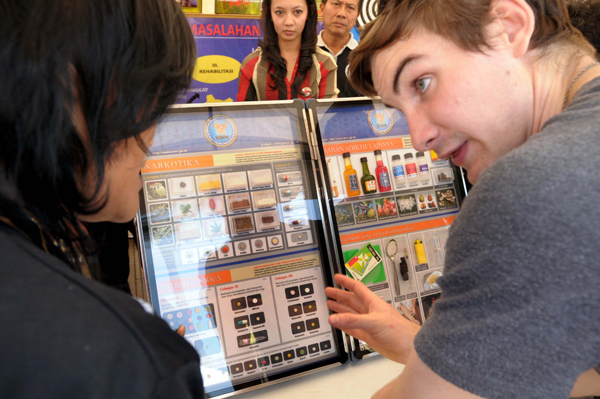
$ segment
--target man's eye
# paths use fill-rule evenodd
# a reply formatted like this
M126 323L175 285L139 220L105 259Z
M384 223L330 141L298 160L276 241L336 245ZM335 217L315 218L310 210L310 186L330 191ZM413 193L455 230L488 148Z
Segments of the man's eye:
M421 79L417 79L415 82L415 86L418 91L422 94L426 91L431 81L431 78L423 78Z

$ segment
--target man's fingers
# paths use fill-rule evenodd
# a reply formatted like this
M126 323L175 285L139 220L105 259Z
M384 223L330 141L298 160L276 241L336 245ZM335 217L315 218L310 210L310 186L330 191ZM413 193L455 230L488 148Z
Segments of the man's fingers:
M377 297L373 292L362 283L344 275L340 274L336 274L334 277L336 283L350 291L354 292L357 297L362 300L366 299L373 296Z
M367 334L372 334L372 331L376 325L374 322L373 318L368 315L361 315L353 313L337 313L329 316L329 321L332 326L341 329L345 331L352 330L364 330Z
M327 301L327 306L333 311L339 313L350 313L357 314L357 312L353 309L347 305L336 301L330 300Z
M325 291L326 296L330 298L339 302L344 303L351 307L355 312L362 313L364 304L355 294L349 291L345 291L335 288L327 287Z

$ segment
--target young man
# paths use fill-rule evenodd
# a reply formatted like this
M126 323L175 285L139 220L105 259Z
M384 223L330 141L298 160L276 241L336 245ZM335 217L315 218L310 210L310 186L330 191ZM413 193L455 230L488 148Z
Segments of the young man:
M587 204L600 194L600 176L595 154L600 148L600 68L593 48L571 24L564 0L396 0L388 2L380 17L365 29L351 59L350 76L354 86L367 95L379 94L385 103L404 112L416 150L433 150L467 169L475 186L452 227L447 247L444 275L439 281L444 293L435 306L435 313L420 330L361 284L344 276L336 276L336 281L350 291L327 288L330 308L338 312L330 317L331 324L366 342L389 358L407 364L403 373L375 396L379 398L513 398L554 399L600 394L600 279L600 265L595 248L600 239L600 210Z
M338 98L362 96L359 92L354 89L348 81L348 63L350 52L359 44L352 36L351 31L356 23L363 0L323 0L321 6L324 29L319 35L317 44L319 47L333 55L338 66L337 73L337 85L340 92Z

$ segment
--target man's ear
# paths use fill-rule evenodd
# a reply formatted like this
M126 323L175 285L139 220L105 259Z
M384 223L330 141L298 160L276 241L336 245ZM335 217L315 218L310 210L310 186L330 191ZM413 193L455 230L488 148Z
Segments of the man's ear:
M490 27L491 34L493 38L492 42L496 40L512 52L513 56L518 58L524 55L528 50L535 24L535 17L532 8L527 4L526 0L494 0L491 4L491 8L490 12L493 20Z
M320 9L323 13L323 11L325 4L324 3L320 3Z

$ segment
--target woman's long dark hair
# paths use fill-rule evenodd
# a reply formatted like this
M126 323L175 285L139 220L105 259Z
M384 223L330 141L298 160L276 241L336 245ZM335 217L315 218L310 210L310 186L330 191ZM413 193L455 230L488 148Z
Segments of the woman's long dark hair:
M271 0L263 0L262 12L263 39L259 44L263 52L263 57L269 62L270 66L269 72L274 83L273 89L278 90L280 94L280 98L287 99L287 88L285 82L287 71L286 61L281 55L280 49L278 43L278 38L271 15ZM316 27L318 17L315 0L305 0L308 8L308 16L303 30L298 68L296 76L291 86L291 98L298 98L299 86L305 78L313 63L312 55L315 53L318 35Z
M89 238L80 226L77 216L97 213L106 204L106 198L97 198L104 179L104 165L112 156L116 146L126 138L135 136L143 149L139 135L156 123L180 90L187 87L196 55L193 39L188 24L177 3L172 0L37 0L33 2L19 1L1 2L0 10L0 215L39 246L65 261L75 270L80 270L80 257L88 255L91 248ZM73 117L78 108L85 119L88 135L75 129ZM84 195L82 179L90 175L95 177L95 193Z

